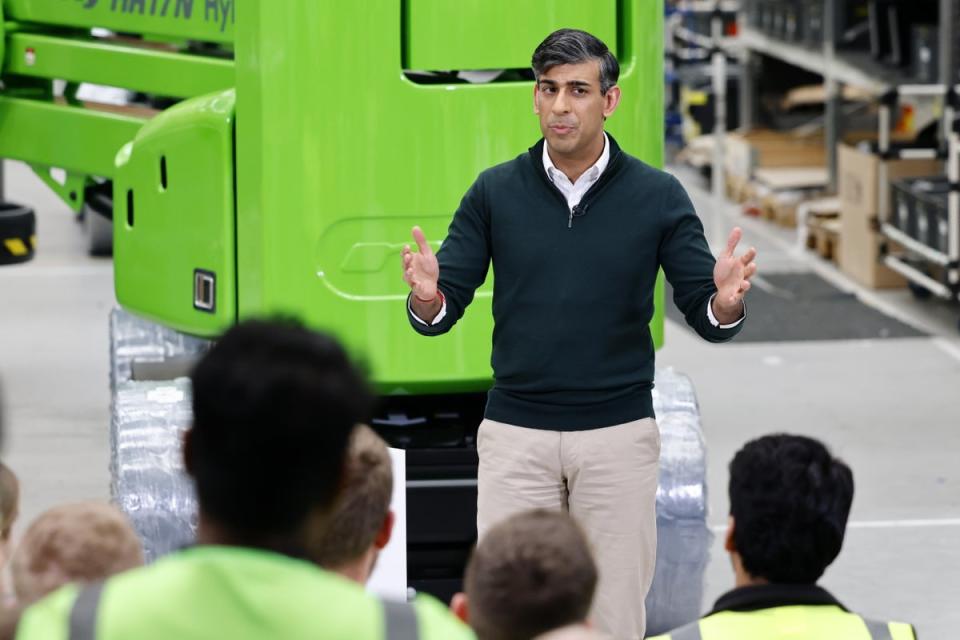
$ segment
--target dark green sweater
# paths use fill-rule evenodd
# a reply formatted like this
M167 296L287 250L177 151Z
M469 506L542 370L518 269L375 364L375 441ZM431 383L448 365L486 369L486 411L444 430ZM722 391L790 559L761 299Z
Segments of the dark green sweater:
M716 290L712 274L715 260L708 248L701 222L678 180L624 153L611 136L609 165L576 208L573 218L562 194L548 178L542 164L543 140L515 159L482 172L462 200L439 252L440 288L446 298L447 314L437 325L427 326L410 317L411 325L424 336L447 333L460 318L485 278L491 260L494 268L492 364L495 382L488 396L486 418L523 427L563 430L598 428L654 416L651 394L654 376L654 347L648 326L654 313L654 287L660 266L673 287L675 301L690 326L709 342L730 340L742 328L716 329L707 318L707 303Z

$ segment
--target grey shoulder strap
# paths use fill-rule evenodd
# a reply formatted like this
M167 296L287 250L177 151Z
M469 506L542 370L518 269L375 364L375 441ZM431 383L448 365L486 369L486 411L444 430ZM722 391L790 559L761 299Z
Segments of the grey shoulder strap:
M95 640L97 616L102 593L104 586L104 582L97 582L81 587L78 595L71 609L69 621L69 640Z
M382 599L384 610L384 616L385 640L418 640L420 636L416 612L411 603Z
M871 640L892 640L892 636L889 627L889 623L885 621L880 621L862 618L870 634Z
M699 620L696 621L670 632L669 637L673 640L701 640L701 636L699 624Z

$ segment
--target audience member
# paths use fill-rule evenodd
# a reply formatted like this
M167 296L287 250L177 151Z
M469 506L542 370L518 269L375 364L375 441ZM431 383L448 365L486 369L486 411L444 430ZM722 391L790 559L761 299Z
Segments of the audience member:
M343 494L327 526L316 543L314 554L321 566L336 572L360 584L366 584L372 573L379 553L390 541L395 516L390 509L393 486L392 465L386 443L367 425L358 425L352 434L347 455L347 477Z
M184 439L184 466L194 482L199 507L197 546L162 558L146 568L132 570L87 587L65 586L24 611L16 633L20 640L58 640L76 636L104 640L129 638L193 640L203 638L317 640L359 640L384 638L469 639L471 632L433 600L420 598L413 605L381 601L351 582L319 568L309 546L326 524L343 486L347 444L354 425L368 420L372 401L369 389L338 343L290 321L249 321L231 328L199 362L193 372L193 422Z
M730 555L736 579L735 588L720 598L707 616L659 638L676 640L740 638L811 640L889 638L893 640L909 640L915 637L911 625L867 620L847 610L836 598L816 583L841 550L854 492L853 472L846 464L833 456L821 442L804 436L770 435L749 442L734 456L729 469L730 518L724 546Z
M481 540L468 563L464 583L465 593L455 595L451 606L455 613L472 627L480 640L530 640L541 634L570 625L584 623L591 606L598 578L596 566L583 531L567 513L534 509L511 516L490 529Z
M17 547L11 566L14 590L19 604L28 605L61 586L73 582L94 582L142 565L144 560L141 542L126 516L115 507L106 503L84 502L58 506L46 511L30 524Z
M19 515L19 496L20 492L18 479L15 473L4 463L0 461L0 571L6 566L10 557L12 528Z
M12 551L12 528L19 515L19 482L15 473L4 463L0 461L0 604L5 606L11 604L14 600L13 596L7 587L4 570L8 564Z

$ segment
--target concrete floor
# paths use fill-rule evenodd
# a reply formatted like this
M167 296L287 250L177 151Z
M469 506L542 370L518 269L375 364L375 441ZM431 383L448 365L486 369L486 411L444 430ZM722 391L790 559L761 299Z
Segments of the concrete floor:
M792 234L740 215L736 207L714 205L688 173L681 172L715 247L724 243L727 231L738 223L745 228L744 245L758 246L761 272L811 270L844 288L856 290L864 301L932 334L926 339L710 345L668 322L665 347L658 356L658 366L672 366L691 376L698 391L708 445L711 522L719 532L707 578L707 608L733 581L720 542L726 511L726 463L747 439L777 430L820 436L852 465L858 487L846 547L823 581L849 607L865 615L913 621L922 638L948 638L960 624L960 470L960 405L955 396L960 378L960 341L955 326L960 309L941 303L917 303L905 292L875 293L859 290L831 266L808 255L792 253ZM32 204L38 212L39 255L31 264L0 269L0 367L7 421L4 458L22 478L22 527L41 511L62 501L108 497L108 393L107 316L114 303L111 262L87 257L82 235L70 212L21 164L7 162L7 199Z
M705 608L732 586L732 573L721 542L728 509L726 467L736 450L747 440L773 431L800 433L822 439L854 469L856 493L844 549L822 582L849 608L869 617L897 619L914 623L921 638L951 638L960 624L960 493L960 407L957 392L960 381L960 336L956 328L960 308L953 304L916 302L907 291L877 293L860 289L828 263L794 249L794 233L742 215L736 205L716 205L689 171L677 170L690 192L716 252L733 226L740 225L745 233L742 247L757 245L761 272L811 270L840 288L856 292L863 301L929 333L931 337L906 339L709 345L676 324L667 324L665 346L658 355L658 366L672 366L690 376L697 389L708 448L708 479L711 522L717 534L707 578Z

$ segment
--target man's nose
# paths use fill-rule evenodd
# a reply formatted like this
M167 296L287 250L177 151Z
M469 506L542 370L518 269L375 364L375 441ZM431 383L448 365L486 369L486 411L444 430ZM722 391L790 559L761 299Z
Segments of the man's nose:
M569 112L569 99L566 90L561 89L557 94L552 106L554 112L562 114Z

